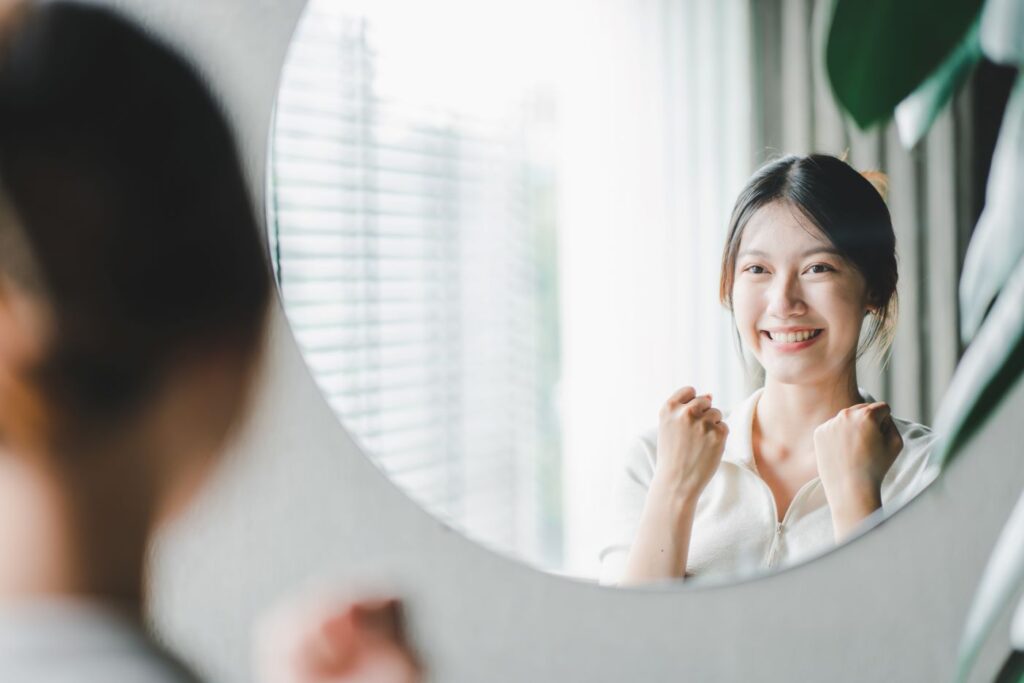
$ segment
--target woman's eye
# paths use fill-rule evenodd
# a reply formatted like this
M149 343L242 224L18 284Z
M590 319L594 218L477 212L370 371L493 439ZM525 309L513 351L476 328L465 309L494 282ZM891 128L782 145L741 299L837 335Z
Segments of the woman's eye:
M763 274L765 271L764 267L759 265L751 265L744 269L747 272L754 274Z
M835 269L829 265L825 264L813 264L807 271L814 274L820 274L834 271Z

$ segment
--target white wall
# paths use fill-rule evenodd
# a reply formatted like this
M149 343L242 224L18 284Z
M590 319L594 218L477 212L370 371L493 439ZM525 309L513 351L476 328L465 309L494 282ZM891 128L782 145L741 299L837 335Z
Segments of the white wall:
M343 586L363 577L388 577L408 597L417 641L427 653L433 680L451 682L727 680L935 681L949 678L965 611L992 543L1024 483L1024 462L1018 449L1024 438L1024 386L1019 384L1011 398L943 479L880 529L807 566L728 588L670 592L612 590L544 575L479 548L430 519L392 487L354 447L318 393L280 315L275 317L268 372L254 420L222 475L187 520L166 537L154 555L153 619L162 635L206 673L222 681L250 681L248 643L251 620L267 604L311 576L331 575ZM208 75L235 122L255 189L262 198L264 146L279 65L302 3L298 0L123 0L117 3L186 50ZM982 667L994 668L991 652Z

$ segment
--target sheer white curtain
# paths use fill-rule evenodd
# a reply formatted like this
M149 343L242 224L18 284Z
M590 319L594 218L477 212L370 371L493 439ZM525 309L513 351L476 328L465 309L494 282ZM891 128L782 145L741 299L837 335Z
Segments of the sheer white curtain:
M578 29L567 38L561 92L562 153L560 166L559 255L563 373L561 391L567 572L596 575L603 511L611 476L631 438L656 424L658 407L675 388L688 383L714 394L717 404L727 407L743 396L745 382L730 320L717 301L720 256L732 202L753 168L748 4L744 1L702 2L695 0L603 0L580 3L577 11Z

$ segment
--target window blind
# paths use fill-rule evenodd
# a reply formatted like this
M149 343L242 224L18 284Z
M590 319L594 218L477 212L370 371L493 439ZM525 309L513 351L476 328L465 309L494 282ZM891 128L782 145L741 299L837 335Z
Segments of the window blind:
M358 442L415 499L450 524L517 554L558 553L550 538L551 517L560 515L560 503L542 479L557 477L557 421L551 419L550 391L557 375L557 346L540 341L551 328L553 259L550 221L545 221L553 182L549 168L528 158L528 102L492 118L470 115L388 84L389 62L400 47L376 32L372 16L349 16L331 1L311 2L291 47L275 111L268 196L276 271L289 320L307 361L329 403Z

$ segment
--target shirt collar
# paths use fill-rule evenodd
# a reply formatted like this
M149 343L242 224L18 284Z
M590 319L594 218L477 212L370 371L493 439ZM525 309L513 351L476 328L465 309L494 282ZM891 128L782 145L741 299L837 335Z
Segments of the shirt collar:
M729 432L722 460L756 471L752 447L752 432L754 409L764 388L759 388L746 399L735 407L725 419Z
M746 399L735 407L724 420L729 428L729 433L722 459L757 472L752 446L752 433L754 413L763 388L759 388ZM874 398L862 388L857 388L863 402L875 402Z

